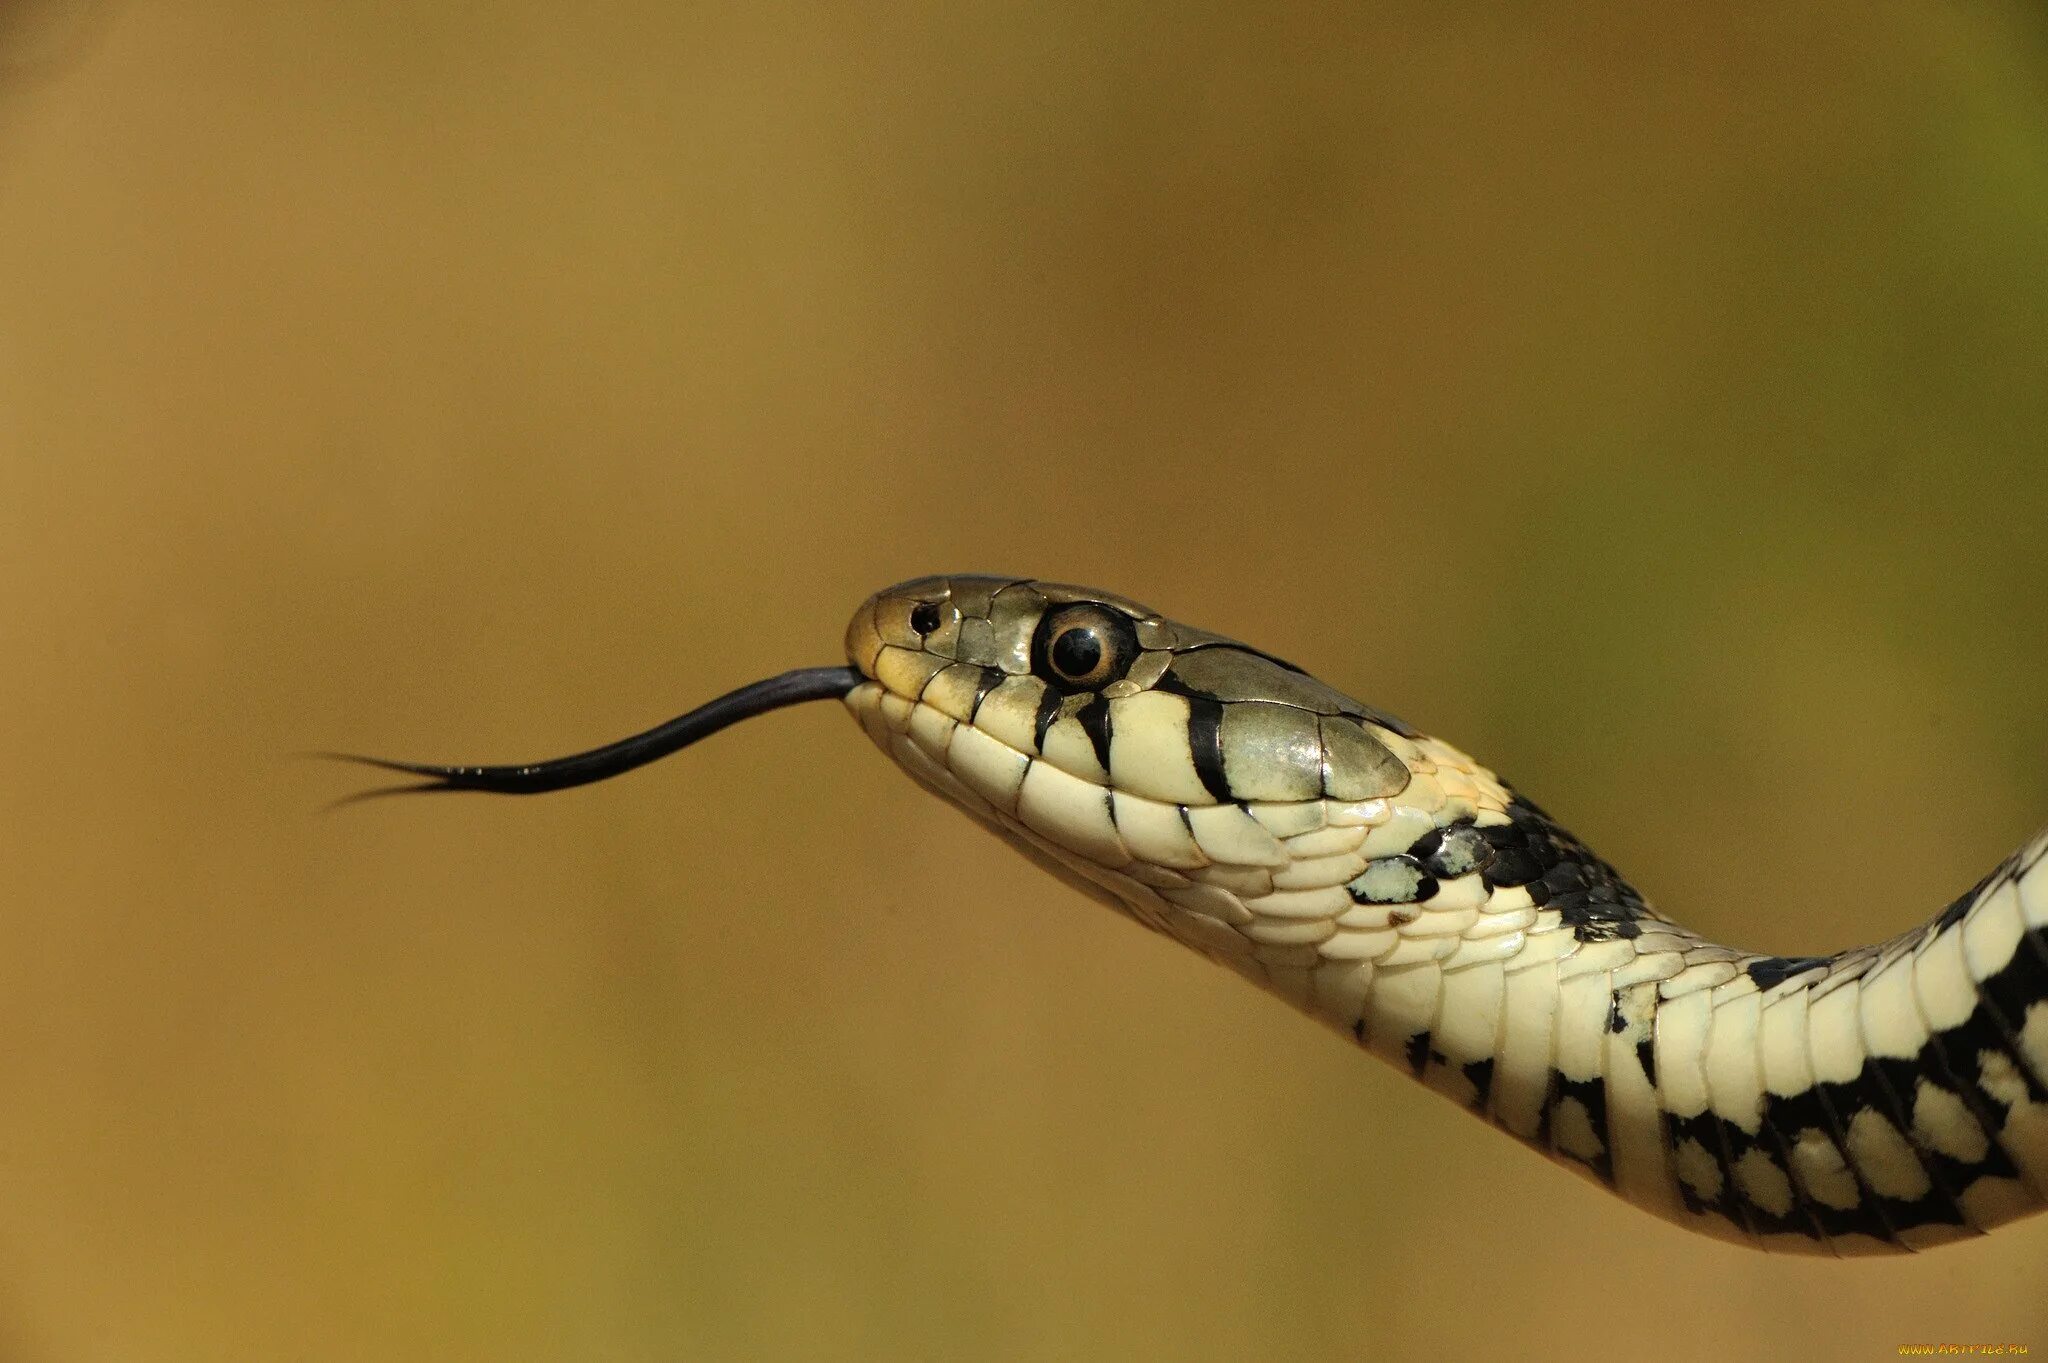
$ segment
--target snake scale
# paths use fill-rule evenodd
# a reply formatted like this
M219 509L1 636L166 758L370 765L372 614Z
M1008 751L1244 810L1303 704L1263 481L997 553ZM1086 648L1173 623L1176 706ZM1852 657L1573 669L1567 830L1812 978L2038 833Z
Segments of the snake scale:
M752 715L800 701L839 697L878 747L912 777L1078 889L1250 979L1508 1133L1659 1217L1746 1246L1844 1255L1914 1250L1982 1233L2048 1202L2048 833L2034 839L1920 929L1833 956L1784 958L1722 947L1668 920L1546 812L1464 752L1336 691L1286 661L1100 590L1000 577L952 576L907 581L863 601L845 634L849 667L802 669L743 688L645 734L565 759L501 768L361 760L428 778L426 787L529 793L605 779Z

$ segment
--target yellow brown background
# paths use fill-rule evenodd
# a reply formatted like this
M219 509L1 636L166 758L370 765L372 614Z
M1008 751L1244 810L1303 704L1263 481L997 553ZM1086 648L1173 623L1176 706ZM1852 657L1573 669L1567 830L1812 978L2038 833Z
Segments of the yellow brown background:
M947 5L25 5L0 20L0 1347L5 1360L895 1358L1876 1358L1912 1342L2048 1342L2048 1220L1905 1263L1778 1261L1684 1236L1582 1186L1249 989L1048 881L892 772L831 706L763 719L647 773L546 800L422 799L319 812L359 776L290 755L329 745L469 761L552 755L636 730L743 680L835 659L845 614L872 587L931 570L1009 571L1097 583L1267 647L1493 761L1693 926L1760 949L1824 951L1919 922L2047 818L2048 30L2036 5Z

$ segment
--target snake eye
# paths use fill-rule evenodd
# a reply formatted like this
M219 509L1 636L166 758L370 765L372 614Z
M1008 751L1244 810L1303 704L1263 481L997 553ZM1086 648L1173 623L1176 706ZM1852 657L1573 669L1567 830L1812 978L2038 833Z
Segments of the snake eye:
M941 612L937 602L919 602L911 611L909 617L910 627L921 636L930 634L939 629L942 622Z
M1103 652L1100 636L1093 630L1081 624L1068 628L1055 637L1048 650L1049 660L1057 671L1070 680L1085 682L1101 663Z
M1139 653L1135 631L1126 617L1100 606L1083 604L1063 608L1048 615L1041 624L1034 645L1034 663L1039 674L1064 689L1075 691L1096 690L1122 677Z

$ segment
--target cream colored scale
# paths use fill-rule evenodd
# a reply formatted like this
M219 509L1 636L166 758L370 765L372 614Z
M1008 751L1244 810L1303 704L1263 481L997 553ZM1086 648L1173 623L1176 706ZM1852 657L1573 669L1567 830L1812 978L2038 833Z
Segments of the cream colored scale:
M1272 991L1482 1117L1659 1216L1738 1243L1827 1254L1912 1249L1978 1233L2043 1206L2048 1190L2048 836L2015 855L1970 899L1921 930L1821 961L1789 962L1714 945L1656 915L1607 867L1475 760L1257 651L1093 589L997 578L957 577L908 581L863 602L847 632L848 669L811 669L756 684L635 739L552 763L494 769L385 763L451 787L526 792L606 778L767 708L839 694L873 742L912 777L1078 888Z

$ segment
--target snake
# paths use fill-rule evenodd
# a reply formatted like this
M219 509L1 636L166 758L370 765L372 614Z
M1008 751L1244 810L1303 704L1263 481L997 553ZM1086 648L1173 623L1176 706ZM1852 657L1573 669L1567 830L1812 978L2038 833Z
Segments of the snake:
M1497 1128L1641 1208L1682 1227L1746 1247L1841 1256L1914 1251L1981 1235L2048 1202L2048 834L2038 835L1919 928L1835 955L1786 957L1724 947L1670 920L1535 802L1458 748L1340 692L1284 659L1102 590L997 575L919 577L872 594L855 611L845 634L846 665L798 669L743 687L647 732L569 757L507 766L446 765L354 757L423 780L369 794L428 789L530 794L609 779L750 717L809 700L840 699L871 741L909 776L1072 887L1253 982Z

